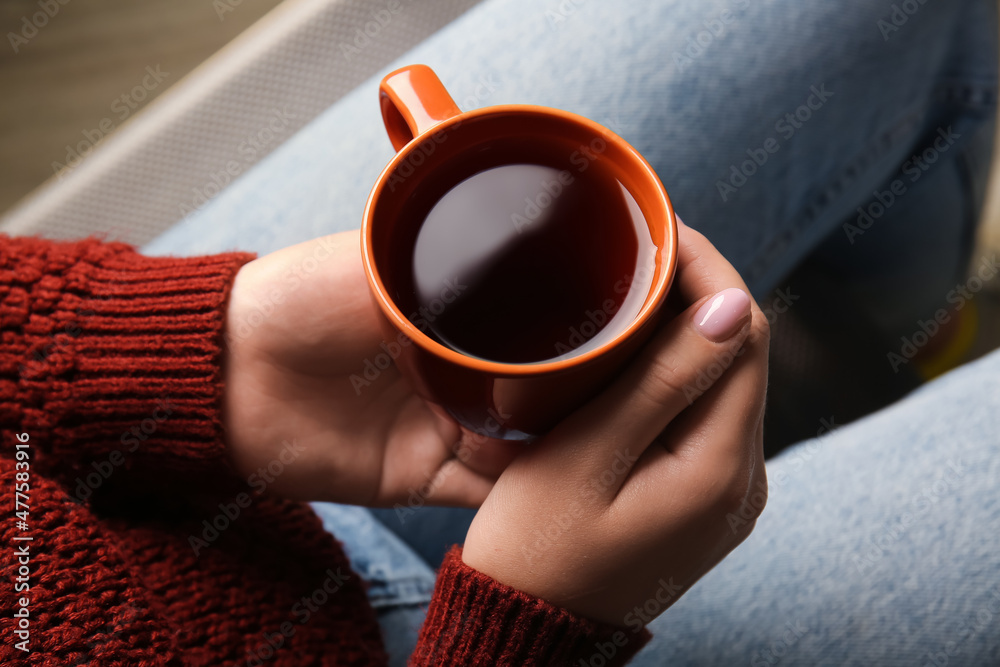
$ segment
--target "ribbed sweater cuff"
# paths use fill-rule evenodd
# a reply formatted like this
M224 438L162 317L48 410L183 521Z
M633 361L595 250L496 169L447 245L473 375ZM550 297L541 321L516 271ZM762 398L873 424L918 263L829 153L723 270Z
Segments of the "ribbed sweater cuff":
M108 456L119 450L124 460L156 458L156 464L187 470L225 461L221 416L223 332L227 299L235 274L253 255L231 254L192 258L146 258L124 244L90 242L49 244L36 239L11 239L8 249L18 254L12 288L27 291L23 312L23 345L17 390L23 428L33 431L60 458Z
M461 548L455 547L447 555L438 574L435 591L417 647L411 659L412 666L500 665L505 666L562 666L573 667L597 665L612 667L626 664L652 637L645 629L638 632L606 625L586 619L500 583L463 564Z

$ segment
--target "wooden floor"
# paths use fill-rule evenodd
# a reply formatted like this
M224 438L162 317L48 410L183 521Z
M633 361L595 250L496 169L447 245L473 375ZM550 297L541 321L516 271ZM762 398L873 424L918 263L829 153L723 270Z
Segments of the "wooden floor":
M276 5L280 0L52 0L53 17L41 12L38 0L3 0L0 4L0 27L5 38L0 46L0 212L5 210L44 181L67 161L68 148L85 150L96 138L123 122ZM12 42L9 33L17 35Z

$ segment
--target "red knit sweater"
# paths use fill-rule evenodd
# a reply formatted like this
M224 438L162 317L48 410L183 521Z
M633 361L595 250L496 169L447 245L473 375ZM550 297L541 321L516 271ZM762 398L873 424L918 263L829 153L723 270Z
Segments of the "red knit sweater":
M233 254L187 259L142 257L123 244L63 243L0 237L0 491L3 495L0 665L382 665L387 663L374 613L342 550L308 506L258 494L228 468L220 412L223 314L231 281L249 255ZM417 665L618 665L626 662L649 637L591 622L503 585L465 566L455 549L443 565L413 663ZM203 523L242 492L253 499L208 548L194 551L188 538L205 532Z

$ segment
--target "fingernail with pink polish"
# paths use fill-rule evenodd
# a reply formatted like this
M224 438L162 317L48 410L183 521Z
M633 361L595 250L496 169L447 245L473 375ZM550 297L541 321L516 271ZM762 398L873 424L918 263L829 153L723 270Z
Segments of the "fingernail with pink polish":
M730 338L739 330L749 316L751 302L747 293L740 288L729 288L718 293L702 306L696 314L694 319L695 327L702 336L715 342L721 342Z

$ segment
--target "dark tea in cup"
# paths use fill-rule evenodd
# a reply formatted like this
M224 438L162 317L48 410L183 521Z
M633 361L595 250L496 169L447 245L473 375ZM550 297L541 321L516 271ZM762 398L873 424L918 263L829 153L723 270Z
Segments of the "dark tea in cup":
M399 268L388 288L402 311L431 338L462 354L501 363L535 363L573 356L613 338L634 320L647 296L654 272L636 269L652 265L657 249L651 238L646 220L630 191L605 164L599 141L594 148L554 138L506 138L457 155L422 180L405 207L404 219L397 228L392 261Z
M362 230L362 258L385 338L383 345L420 397L442 408L467 430L493 438L528 440L543 434L594 394L631 358L652 332L677 266L677 223L666 192L649 164L624 140L596 123L566 111L527 105L503 105L461 112L432 70L421 64L390 72L380 83L380 106L387 133L397 153L380 175L367 202Z

